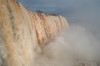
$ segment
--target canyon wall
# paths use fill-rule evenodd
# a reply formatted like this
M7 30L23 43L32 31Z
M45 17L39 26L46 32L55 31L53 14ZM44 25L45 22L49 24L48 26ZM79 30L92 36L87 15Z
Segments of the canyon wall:
M35 54L36 51L41 51L41 50L43 47L44 46L53 39L54 36L56 36L56 33L68 26L68 24L66 20L63 16L59 15L51 14L47 14L37 11L39 12L33 12L24 8L21 3L16 3L16 1L14 0L0 0L0 66L34 66L34 61L35 61L34 59L36 55ZM36 48L39 47L41 48Z

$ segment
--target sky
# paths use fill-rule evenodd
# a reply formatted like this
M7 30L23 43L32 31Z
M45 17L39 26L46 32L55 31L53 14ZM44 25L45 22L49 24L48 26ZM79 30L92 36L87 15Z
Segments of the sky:
M63 15L67 19L69 23L78 24L86 28L92 32L94 34L95 34L96 37L100 38L100 28L99 30L100 26L100 0L18 0L16 1L20 1L26 8L31 10L33 11L40 10L46 13L54 13Z

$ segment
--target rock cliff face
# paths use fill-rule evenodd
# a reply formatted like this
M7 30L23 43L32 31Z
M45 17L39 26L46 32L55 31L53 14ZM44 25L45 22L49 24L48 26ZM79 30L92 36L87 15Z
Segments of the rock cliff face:
M56 34L58 32L62 29L68 26L66 19L63 16L59 15L49 14L45 14L41 12L34 12L27 10L23 7L21 3L16 3L16 1L14 0L0 0L0 66L34 66L34 61L35 61L34 59L36 55L35 54L36 51L38 51L43 48L43 46L47 44ZM41 49L37 49L38 45L40 48Z

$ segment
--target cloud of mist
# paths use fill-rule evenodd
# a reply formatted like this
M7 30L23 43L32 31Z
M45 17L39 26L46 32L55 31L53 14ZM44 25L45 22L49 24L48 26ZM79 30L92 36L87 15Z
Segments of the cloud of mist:
M35 60L35 66L100 66L100 58L99 58L100 56L99 41L97 40L96 39L89 31L82 27L73 25L70 25L70 27L66 29L65 29L55 37L53 41L52 41L47 45L43 48L43 50L38 56Z

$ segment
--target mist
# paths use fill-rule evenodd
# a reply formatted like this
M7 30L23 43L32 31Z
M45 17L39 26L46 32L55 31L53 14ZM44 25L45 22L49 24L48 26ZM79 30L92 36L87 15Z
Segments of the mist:
M99 47L100 47L99 43L100 43L96 38L97 37L92 36L94 35L92 34L86 29L82 27L77 25L78 26L74 25L70 25L70 27L63 30L53 39L55 40L53 40L47 45L43 48L43 51L39 52L37 52L37 56L35 60L35 66L100 66L100 51Z

